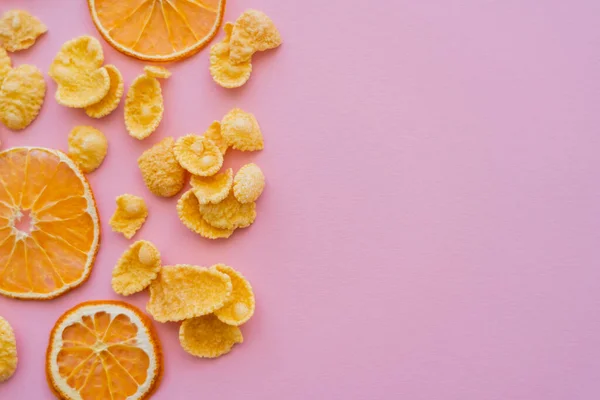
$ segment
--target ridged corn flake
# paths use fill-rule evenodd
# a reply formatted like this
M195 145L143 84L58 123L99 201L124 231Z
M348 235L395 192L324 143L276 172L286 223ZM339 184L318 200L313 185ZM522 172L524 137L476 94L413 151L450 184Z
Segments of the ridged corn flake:
M195 174L190 181L194 194L198 200L199 204L218 203L225 199L230 192L233 184L233 170L230 168L223 172L209 177L196 176Z
M177 161L174 154L175 140L171 137L167 137L144 152L138 159L138 165L147 188L155 195L163 197L171 197L177 194L183 187L185 183L186 172Z
M211 46L209 59L210 63L209 70L214 81L221 86L225 88L236 88L245 84L250 78L252 70L252 65L250 61L245 61L238 64L233 64L230 60L230 40L234 25L228 21L224 26L225 37L222 41Z
M228 112L223 118L221 122L221 133L228 146L241 151L251 151L262 150L264 147L264 140L258 123L253 114L244 111L238 108L235 108Z
M208 315L185 320L180 326L179 335L179 340L182 347L186 352L194 356L202 358L215 358L221 356L230 352L234 345L243 342L243 337L240 329L236 326L227 325L218 319L215 315L210 314Z
M38 115L43 104L46 91L46 84L42 73L36 66L24 64L8 71L0 89L0 119L5 126L13 130L22 130L31 124Z
M232 293L230 301L224 306L214 312L215 316L223 322L229 325L239 326L248 321L253 315L255 308L255 298L252 287L245 277L240 273L234 269L224 264L218 264L210 267L228 275L232 281Z
M8 54L4 48L0 47L0 86L11 69L12 67L12 63L10 58Z
M137 77L129 87L125 102L124 116L127 130L131 136L139 140L144 139L152 134L157 128L161 122L164 110L162 91L158 79L144 74Z
M18 360L16 342L14 331L6 319L0 316L0 382L3 382L7 380L13 375L17 368Z
M116 197L116 209L109 222L110 225L113 231L121 233L128 239L132 238L141 227L145 221L148 215L148 210L143 198L128 194L124 194Z
M222 229L229 229L244 228L250 226L254 221L256 217L256 207L255 203L241 204L231 192L224 200L216 204L200 204L199 209L205 221L214 227Z
M237 64L250 60L253 54L257 51L263 51L278 47L282 42L281 36L272 20L264 13L260 11L250 9L242 13L235 22L230 42L230 59L232 63Z
M191 134L179 138L175 143L174 152L176 159L182 167L194 175L203 176L211 176L217 173L221 168L223 164L223 155L215 143L204 136Z
M99 130L89 126L76 126L70 132L68 138L68 154L70 158L74 160L81 170L87 174L97 169L102 163L107 153L108 143L104 134Z
M236 174L233 183L233 192L235 197L239 202L244 204L253 202L257 200L263 192L265 185L265 178L261 169L254 162L243 166Z
M213 121L206 131L202 135L215 143L223 155L225 155L227 150L228 146L226 142L221 133L221 126L220 121Z
M110 86L108 92L105 97L100 100L100 101L85 108L85 113L92 118L101 118L108 115L118 107L124 92L124 81L122 75L115 65L106 65L105 68L108 73L110 81Z
M187 228L207 239L218 239L231 237L235 229L220 229L214 227L205 221L199 209L199 202L191 189L182 195L177 204L177 212L180 220Z
M168 79L171 75L172 73L167 69L163 67L159 66L154 66L150 65L152 66L145 66L144 69L145 74L150 77L162 79Z
M139 292L147 288L150 284L156 278L161 267L161 260L159 250L149 241L140 240L132 244L123 254L117 262L112 272L112 279L111 284L114 291L119 294L126 296Z
M4 13L0 21L0 46L11 52L27 49L33 45L39 36L48 31L47 27L37 18L26 11L20 10L11 10Z

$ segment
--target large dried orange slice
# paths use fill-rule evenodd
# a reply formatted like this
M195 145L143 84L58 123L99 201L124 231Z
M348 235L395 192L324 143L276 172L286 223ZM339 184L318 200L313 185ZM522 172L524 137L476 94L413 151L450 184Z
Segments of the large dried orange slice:
M81 284L89 276L99 244L100 230L97 210L91 189L83 174L69 157L60 151L34 147L17 147L0 152L0 294L21 299L48 299L53 298Z
M162 374L162 355L158 338L149 318L134 307L124 302L116 301L91 301L79 304L61 316L52 330L46 356L46 375L51 388L59 398L67 400L125 399L130 400L146 399L157 387Z
M168 61L186 58L192 55L207 45L217 32L222 21L226 0L88 0L89 7L92 18L101 35L114 47L121 52L139 59L155 61Z

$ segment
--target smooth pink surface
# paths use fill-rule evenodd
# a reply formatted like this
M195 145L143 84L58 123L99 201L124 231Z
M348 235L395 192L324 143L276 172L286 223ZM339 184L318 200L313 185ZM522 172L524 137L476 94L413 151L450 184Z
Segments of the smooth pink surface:
M277 50L255 56L252 79L240 90L225 90L215 85L209 76L207 49L187 61L171 65L174 76L163 84L166 108L164 121L150 139L139 143L125 133L122 107L100 122L86 117L81 110L62 108L53 99L55 86L51 79L41 116L22 134L1 129L2 146L37 145L66 149L66 134L78 123L102 128L109 140L109 153L102 167L89 176L102 214L102 246L90 280L82 287L52 302L25 302L0 298L0 312L16 329L20 362L16 375L0 387L1 400L53 398L44 381L44 354L51 325L67 308L89 299L118 299L109 286L112 267L129 242L111 231L108 222L116 196L126 192L144 196L151 207L149 219L136 238L156 242L166 263L229 264L244 272L255 288L258 304L255 316L243 329L245 343L220 360L200 360L187 355L178 345L176 324L156 324L165 350L166 372L156 399L245 399L586 400L600 397L600 155L600 25L600 3L595 0L476 0L320 1L230 0L225 19L232 20L248 7L264 10L279 26L285 43ZM267 148L261 153L228 153L226 164L259 163L269 183L259 203L257 223L226 241L210 242L191 234L177 219L174 199L155 199L143 185L135 160L142 151L165 136L199 132L236 105L256 114L264 133ZM2 0L1 11L16 7L28 9L48 24L50 31L31 50L13 55L14 64L35 63L45 72L62 42L84 33L97 36L83 0ZM121 55L104 43L106 62L118 65L128 85L145 64ZM148 295L144 293L126 299L143 309Z

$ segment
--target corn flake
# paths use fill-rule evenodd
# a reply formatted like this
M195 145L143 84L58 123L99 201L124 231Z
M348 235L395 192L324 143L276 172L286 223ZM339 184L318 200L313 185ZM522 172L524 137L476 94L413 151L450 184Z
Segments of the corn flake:
M101 99L98 103L93 104L85 108L85 113L92 118L101 118L108 115L118 107L124 91L124 83L122 75L115 65L106 65L105 68L109 75L110 85L108 92L105 97Z
M162 119L164 108L162 92L159 81L155 78L145 75L140 75L132 83L128 91L125 104L125 121L126 127L130 135L139 140L146 138L156 130Z
M117 207L109 222L110 225L113 231L121 233L128 239L132 238L141 227L145 221L148 215L148 210L143 198L129 194L125 194L117 197L116 201Z
M139 292L147 288L150 284L157 276L161 266L161 260L159 251L151 242L140 240L132 244L123 254L117 262L112 272L112 279L111 284L114 291L119 294L126 296Z
M225 324L213 315L207 315L199 317L186 320L181 324L179 332L179 338L182 348L188 353L194 356L204 358L215 358L229 353L234 345L243 342L243 335L238 327Z
M205 238L212 239L229 238L233 233L235 229L220 229L214 227L205 221L199 209L199 202L191 189L182 195L177 204L177 209L178 215L183 224L189 229Z
M227 150L228 146L223 137L221 133L221 126L220 121L213 121L206 131L202 135L214 142L224 156Z
M21 10L11 10L4 13L0 21L0 46L11 52L27 49L33 45L39 36L47 32L47 28L39 19L25 11Z
M74 160L81 170L86 173L92 172L101 165L107 153L108 143L106 137L101 131L89 126L76 126L71 131L68 137L69 157Z
M45 81L42 73L37 67L25 64L10 70L3 81L0 91L0 119L4 125L13 130L21 130L29 126L38 115L44 100L46 89Z
M8 54L4 48L0 47L0 87L7 74L9 73L12 67L11 66L11 60Z
M162 79L167 79L171 76L171 72L165 68L160 66L145 66L144 69L145 74L150 77Z
M260 128L256 119L253 114L244 111L238 108L230 111L226 114L221 122L221 133L229 146L240 151L251 151L262 150L264 147L264 140Z
M177 161L174 154L175 140L171 137L167 137L143 153L138 159L138 165L145 183L148 188L153 194L163 197L171 197L177 194L184 186L186 173Z
M224 306L214 312L218 319L229 325L239 326L248 321L253 315L255 307L255 297L251 285L242 274L227 265L221 264L217 264L211 268L228 275L232 281L232 293L230 301Z
M16 343L14 332L10 324L4 318L0 316L0 382L3 382L9 379L14 373L17 367L18 361Z
M209 139L203 136L190 134L182 137L177 140L174 147L174 153L177 160L183 168L195 175L202 176L211 176L217 173L223 165L223 155L217 146Z
M214 81L221 86L225 88L235 88L244 85L250 78L252 70L252 65L249 60L238 64L233 64L230 60L230 40L233 28L233 24L228 22L224 25L224 29L226 36L222 41L211 46L210 51L210 65L209 70Z
M210 177L192 176L191 181L192 190L198 200L199 204L218 203L225 199L230 192L233 184L233 170L230 168L223 172Z
M250 226L254 221L256 217L256 208L255 203L241 204L231 193L224 200L217 204L200 204L199 209L205 221L214 227L222 229L229 229L244 228Z
M253 54L257 51L262 51L278 47L282 42L280 34L272 20L265 13L255 10L247 10L239 16L235 23L230 42L231 49L230 52L230 59L232 63L237 64L250 60Z
M265 186L265 178L259 166L250 162L250 164L244 165L237 173L234 179L233 186L233 192L236 199L241 203L250 203L255 201L259 198L263 191Z

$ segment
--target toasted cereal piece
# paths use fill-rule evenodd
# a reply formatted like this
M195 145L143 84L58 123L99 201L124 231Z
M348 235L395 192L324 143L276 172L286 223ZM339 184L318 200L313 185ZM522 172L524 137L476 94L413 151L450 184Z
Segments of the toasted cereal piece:
M215 315L211 314L186 320L181 324L179 332L179 340L182 347L186 352L194 356L202 358L215 358L229 353L234 345L243 342L243 337L240 329L236 326L227 325L218 319Z
M263 191L265 186L265 178L259 166L253 163L251 163L243 166L236 174L233 184L233 192L236 199L242 204L254 202L259 198Z
M106 65L105 67L108 73L110 81L110 85L109 90L105 97L100 100L100 101L85 108L85 113L92 118L101 118L109 114L117 108L121 100L124 90L124 83L122 75L115 65Z
M102 163L107 153L108 143L106 137L101 131L89 126L76 126L71 131L68 137L69 157L74 160L81 170L87 174L97 169Z
M0 91L0 120L8 128L14 130L21 130L29 126L38 115L44 101L46 86L42 72L35 66L24 64L10 70L3 81Z
M163 197L171 197L177 194L183 187L185 183L186 172L180 165L175 157L174 152L175 140L171 137L167 137L144 152L138 159L138 164L144 181L147 187L153 194Z
M145 66L144 69L145 74L150 77L162 79L168 79L172 74L169 70L163 67L150 65L151 66Z
M244 228L250 226L254 221L256 217L256 208L255 203L241 204L231 192L224 200L217 204L199 204L199 210L205 221L214 227L222 229L229 229Z
M249 60L238 64L234 64L229 60L230 50L230 40L233 28L233 24L229 22L224 24L225 37L222 41L211 46L210 51L210 65L209 70L214 81L221 86L225 88L236 88L245 84L250 78L252 70L252 65Z
M177 204L177 209L178 215L183 224L189 229L205 238L212 239L229 238L233 233L235 229L220 229L214 227L204 220L201 213L200 213L198 200L191 189L182 195Z
M6 76L11 70L12 66L11 60L8 54L4 48L0 47L0 88L2 84L2 83Z
M109 222L112 230L123 234L126 239L131 239L144 223L148 214L148 210L143 198L128 194L117 196L116 201L117 207Z
M18 362L16 341L13 329L6 319L0 316L0 382L3 382L9 379L14 373L17 367Z
M143 140L155 131L161 122L164 110L162 91L158 79L149 76L144 74L137 77L131 85L128 91L125 103L125 121L126 127L130 135L139 140Z
M228 146L223 137L221 133L221 125L220 121L213 121L211 124L203 134L207 138L214 142L224 156L227 151Z
M208 177L203 177L194 175L190 180L193 192L198 200L199 204L218 203L225 199L230 192L233 184L233 170L230 168L224 172Z
M238 326L248 321L253 315L255 308L255 297L251 285L243 275L229 266L222 264L218 264L210 267L228 275L232 281L232 295L230 301L224 306L213 313L224 323L231 325Z
M255 10L248 10L241 14L235 22L230 42L230 59L233 64L238 64L250 60L253 54L257 51L262 51L278 47L282 42L280 34L272 20L265 13Z
M203 136L190 134L179 138L176 142L174 148L174 153L177 160L183 168L195 175L202 176L211 176L217 173L223 165L223 155L217 146L209 139Z
M264 147L264 140L260 128L256 119L253 114L244 111L238 108L234 108L226 114L221 122L221 133L228 146L241 151L251 151L262 150Z
M213 311L222 307L230 298L232 291L232 282L228 275L209 268L183 264L182 265L166 266L162 267L157 277L150 285L150 296L146 309L157 322L179 321L212 313Z
M126 296L139 292L147 288L150 284L157 276L161 266L161 260L159 251L151 242L140 240L132 244L123 254L117 262L112 272L112 279L111 284L114 291L119 294Z
M33 45L39 36L47 32L47 28L39 19L25 11L21 10L11 10L4 13L0 21L0 46L11 52L27 49Z

